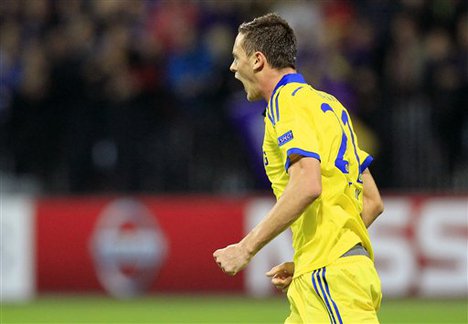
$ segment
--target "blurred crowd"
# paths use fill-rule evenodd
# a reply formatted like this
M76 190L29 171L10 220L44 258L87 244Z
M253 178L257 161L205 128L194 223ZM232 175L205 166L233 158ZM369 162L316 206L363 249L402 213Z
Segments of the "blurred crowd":
M249 156L253 154L242 131L233 122L232 101L244 90L229 70L233 41L240 23L271 11L277 12L290 22L298 37L298 69L314 87L333 93L351 112L361 143L376 159L372 170L379 185L386 190L445 191L466 191L468 187L468 61L468 19L466 2L454 0L273 1L103 0L3 0L0 4L0 174L11 191L32 191L46 194L69 193L140 192L207 192L240 193L267 188Z

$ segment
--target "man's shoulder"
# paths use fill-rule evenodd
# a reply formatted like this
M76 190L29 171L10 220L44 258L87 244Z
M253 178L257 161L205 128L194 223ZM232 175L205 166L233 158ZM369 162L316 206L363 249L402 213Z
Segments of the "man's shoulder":
M285 98L299 98L305 95L312 95L313 88L308 84L304 83L299 83L293 82L285 85L279 89L280 91L280 97Z
M314 90L315 94L321 99L325 102L330 102L328 103L334 102L339 103L338 99L334 96L331 94L324 91L319 90L315 89Z
M328 103L330 104L335 103L339 104L339 101L332 95L322 91L316 89L308 84L293 83L289 83L281 88L277 99L280 106L289 106L296 107L300 106L306 108L310 107L312 105L319 105L323 103Z

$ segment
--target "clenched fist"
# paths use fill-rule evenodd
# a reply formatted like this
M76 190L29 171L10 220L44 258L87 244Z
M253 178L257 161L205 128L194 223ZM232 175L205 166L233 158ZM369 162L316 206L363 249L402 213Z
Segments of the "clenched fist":
M248 265L252 256L248 252L242 245L238 243L239 244L233 244L221 249L216 250L213 254L214 259L220 268L227 274L232 276L236 274Z

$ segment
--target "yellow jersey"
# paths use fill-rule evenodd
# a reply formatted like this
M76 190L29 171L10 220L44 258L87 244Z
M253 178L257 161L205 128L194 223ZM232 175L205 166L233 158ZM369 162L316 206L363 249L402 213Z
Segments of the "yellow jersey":
M373 252L367 230L360 216L363 204L362 189L362 172L372 163L372 157L359 148L357 139L348 112L336 98L329 94L316 90L305 82L301 74L286 74L275 87L265 112L265 133L263 145L264 165L276 198L280 198L289 181L288 169L290 165L290 155L295 154L305 157L319 159L321 168L322 193L291 226L293 239L295 270L294 277L328 265L337 259L355 245L360 242L367 250L373 260Z

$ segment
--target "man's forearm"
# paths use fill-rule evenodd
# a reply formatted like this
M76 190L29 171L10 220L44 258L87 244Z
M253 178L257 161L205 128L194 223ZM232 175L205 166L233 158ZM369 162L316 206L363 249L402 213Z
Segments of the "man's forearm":
M289 183L283 194L265 218L240 242L253 257L259 250L274 238L288 228L317 197L309 191L303 189L304 184L302 180L300 180L295 183Z
M383 205L381 204L374 203L373 201L364 198L363 207L364 205L363 210L361 213L361 217L367 229L371 225L375 220L383 211Z
M383 211L384 207L379 191L375 182L369 170L367 169L362 173L363 181L363 209L361 213L361 217L367 229Z
M313 158L300 158L291 155L291 161L295 161L289 167L288 171L290 176L288 183L283 194L265 218L242 240L236 244L232 244L222 249L217 250L212 254L215 260L224 272L230 275L234 275L246 267L253 256L264 246L294 222L303 212L321 193L321 184L320 161Z

